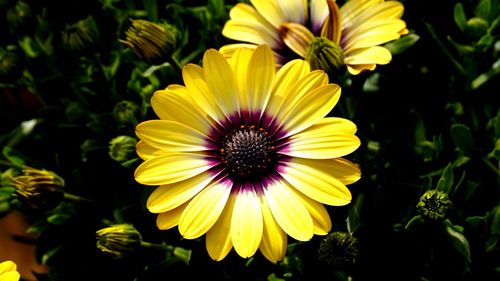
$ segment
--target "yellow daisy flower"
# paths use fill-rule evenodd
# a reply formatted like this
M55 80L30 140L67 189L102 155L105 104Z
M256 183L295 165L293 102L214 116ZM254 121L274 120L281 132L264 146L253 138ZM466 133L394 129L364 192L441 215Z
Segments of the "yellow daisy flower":
M206 245L209 255L215 260L222 260L233 248L242 257L250 257L259 249L266 258L275 263L284 257L288 235L299 241L309 241L314 234L325 235L331 228L331 221L324 204L336 206L349 204L352 195L345 185L356 182L360 177L360 171L356 165L341 157L355 151L361 143L355 135L356 125L347 119L332 117L325 118L340 98L340 86L329 83L327 75L321 70L311 71L308 63L302 60L292 60L276 72L272 50L265 44L253 50L245 48L237 49L229 61L213 48L205 52L202 67L191 64L185 66L182 73L185 86L171 85L153 95L151 105L160 120L145 121L135 128L138 138L137 153L145 161L135 170L135 178L140 184L159 186L148 198L147 207L152 213L158 213L157 222L158 229L169 229L176 226L185 239L194 239L206 234Z
M17 272L17 267L15 263L11 261L5 261L0 263L0 280L3 281L16 281L20 280L20 275L18 271Z
M349 72L354 75L366 70L374 70L377 64L383 65L389 63L392 58L390 51L380 45L399 38L402 35L408 33L405 22L401 19L404 9L403 4L397 1L373 0L349 0L340 9L334 0L250 0L253 6L243 3L239 3L230 10L230 20L225 24L222 33L225 37L247 43L230 44L222 47L220 51L226 56L231 56L235 49L239 47L255 48L259 44L268 44L275 51L277 64L284 64L291 57L299 56L309 61L314 70L318 68L328 71L332 69L338 69L345 64Z

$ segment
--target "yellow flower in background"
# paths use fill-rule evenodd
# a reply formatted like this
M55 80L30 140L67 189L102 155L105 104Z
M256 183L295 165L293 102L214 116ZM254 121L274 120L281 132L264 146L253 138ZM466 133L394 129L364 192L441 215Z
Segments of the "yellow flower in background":
M0 263L0 281L16 281L20 280L20 275L18 271L17 272L17 267L15 263L11 261L5 261Z
M237 47L255 48L259 44L268 44L274 51L278 65L289 61L291 57L300 57L306 59L311 65L313 69L323 69L327 71L338 69L346 65L349 72L354 75L366 70L374 70L377 64L383 65L389 63L392 58L390 51L380 45L399 38L404 34L408 33L405 22L401 19L404 9L403 4L397 1L373 0L349 0L339 9L338 5L332 0L250 0L253 6L243 3L239 3L230 10L230 20L225 24L222 33L225 37L247 43L232 44L224 46L219 51L229 58Z
M147 207L153 213L158 213L157 226L162 230L177 226L182 236L187 239L194 239L206 234L206 245L209 255L215 260L222 260L233 248L242 257L250 257L259 249L268 260L275 262L284 258L287 242L287 234L296 240L309 241L314 234L325 235L331 230L330 216L323 204L338 206L349 204L352 195L345 185L356 182L360 177L360 170L354 163L342 158L359 147L361 141L355 136L356 125L347 119L326 116L340 99L340 86L328 83L328 76L321 70L311 71L308 63L302 60L294 60L286 64L277 73L272 51L266 44L253 49L243 48L236 50L230 60L212 48L204 53L203 67L192 64L185 66L182 73L185 86L171 85L153 95L151 105L160 120L145 121L136 127L136 133L140 140L137 146L137 153L145 161L135 170L135 178L140 184L159 186L148 198Z

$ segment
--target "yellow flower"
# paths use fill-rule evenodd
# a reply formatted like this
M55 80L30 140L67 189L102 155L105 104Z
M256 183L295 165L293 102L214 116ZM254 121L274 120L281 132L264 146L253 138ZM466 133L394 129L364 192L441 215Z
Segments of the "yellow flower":
M18 271L17 272L17 267L15 263L11 261L5 261L0 263L0 281L16 281L20 280L20 275Z
M402 35L408 33L405 22L400 19L404 10L403 4L397 1L373 0L349 0L340 9L334 0L251 0L252 5L239 3L230 10L230 19L223 28L222 34L228 38L249 43L230 44L222 47L220 51L226 56L230 57L236 48L243 47L255 48L257 44L269 44L275 53L277 63L282 64L289 60L290 56L299 56L309 61L314 69L328 64L326 71L346 65L349 72L355 75L365 70L374 70L377 64L386 64L390 62L392 57L390 51L380 45L399 38ZM339 49L343 52L343 56L331 54L337 54ZM331 41L327 44L323 41Z
M324 204L336 206L345 205L351 201L351 194L345 185L356 182L360 177L360 171L356 165L342 157L359 148L360 140L354 135L357 126L349 120L333 117L325 118L340 98L340 86L329 83L327 75L321 70L311 71L308 63L302 60L293 60L276 72L272 50L266 45L261 45L254 50L243 48L236 50L229 62L218 51L211 49L205 52L202 67L190 63L182 71L185 86L171 85L155 93L151 101L152 107L161 120L145 121L137 126L136 133L140 140L137 146L138 155L145 160L135 171L135 178L140 184L160 186L148 197L147 206L152 213L158 213L157 226L162 230L177 226L182 236L187 239L194 239L206 234L206 245L209 255L215 260L222 260L232 248L242 257L251 257L259 249L266 258L275 263L284 257L288 235L299 241L308 241L316 234L325 236L331 228L331 221Z

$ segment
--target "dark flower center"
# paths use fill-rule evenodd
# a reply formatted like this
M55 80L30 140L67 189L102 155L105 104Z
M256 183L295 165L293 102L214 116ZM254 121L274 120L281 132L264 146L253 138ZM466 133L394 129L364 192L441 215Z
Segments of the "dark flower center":
M276 156L275 149L273 145L273 141L268 132L262 128L258 128L254 125L248 126L243 125L239 128L234 130L227 134L222 140L221 157L229 172L234 176L244 179L255 178L259 176L274 164Z

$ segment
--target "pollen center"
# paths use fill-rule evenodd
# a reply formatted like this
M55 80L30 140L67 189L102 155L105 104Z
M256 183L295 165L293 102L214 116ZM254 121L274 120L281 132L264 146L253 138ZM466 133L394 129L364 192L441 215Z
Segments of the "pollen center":
M264 129L253 126L243 126L231 132L225 136L222 143L221 154L222 159L230 173L234 176L244 179L254 178L262 176L270 166L274 163L275 157L275 147L273 146L272 139Z

